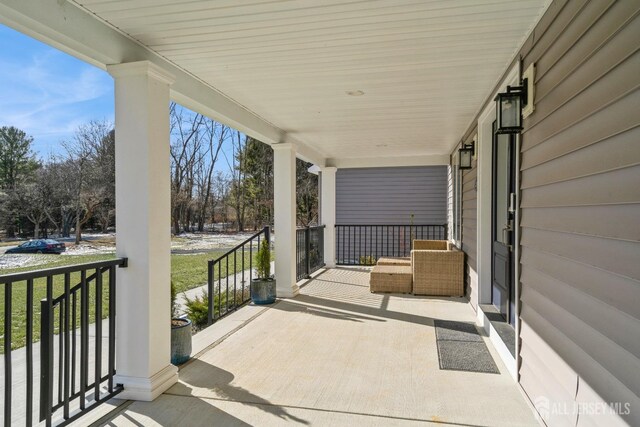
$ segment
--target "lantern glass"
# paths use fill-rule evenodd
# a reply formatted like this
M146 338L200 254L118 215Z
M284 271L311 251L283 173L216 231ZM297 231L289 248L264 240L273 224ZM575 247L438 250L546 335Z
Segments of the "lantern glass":
M499 94L497 98L497 117L498 133L512 133L520 131L522 129L521 116L521 92L508 92Z
M459 151L459 169L471 169L472 165L472 159L473 155L472 150L471 148L461 148Z

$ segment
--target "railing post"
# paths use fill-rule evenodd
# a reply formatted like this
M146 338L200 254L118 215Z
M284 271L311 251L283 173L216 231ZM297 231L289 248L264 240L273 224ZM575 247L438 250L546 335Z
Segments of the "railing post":
M448 240L448 224L445 223L443 226L444 232L444 240Z
M213 286L214 272L213 261L209 260L207 265L208 271L208 323L206 324L210 325L213 323L214 311L214 290Z
M5 376L4 381L5 382L4 387L4 421L7 425L11 425L12 397L12 351L11 347L12 335L12 282L5 283L4 300L5 307L4 320L4 358L5 362L4 371Z
M53 385L53 312L52 301L44 298L41 302L41 352L40 356L41 362L40 385L40 421L46 420L46 425L51 425Z
M265 226L263 230L264 230L265 238L265 239L268 243L270 246L270 228L269 226Z
M310 231L310 227L306 227L304 232L305 246L305 274L306 278L310 278L310 260L311 244Z

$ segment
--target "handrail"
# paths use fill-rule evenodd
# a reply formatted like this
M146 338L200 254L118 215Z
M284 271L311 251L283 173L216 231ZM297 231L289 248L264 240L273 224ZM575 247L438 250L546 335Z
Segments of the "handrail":
M34 270L0 275L0 284L22 281L33 279L43 278L49 276L78 272L84 270L115 266L123 268L127 267L128 262L128 258L118 258L111 260L101 261L49 268L50 269Z
M248 243L260 235L264 233L268 233L268 231L264 232L269 228L267 227L266 227L261 230L234 247L222 255L215 259L209 261L212 262L217 262L223 258L231 254L239 249L240 249Z

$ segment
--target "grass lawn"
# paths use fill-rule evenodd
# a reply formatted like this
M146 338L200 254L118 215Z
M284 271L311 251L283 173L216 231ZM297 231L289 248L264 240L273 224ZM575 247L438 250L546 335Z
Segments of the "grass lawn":
M214 259L224 253L217 251L207 253L183 255L179 254L171 254L172 280L178 293L207 284L208 275L207 268L208 260ZM17 282L12 285L12 349L23 347L26 342L26 317L27 295L25 282ZM114 254L62 256L52 255L39 255L48 258L47 263L32 267L0 270L0 275L31 270L41 270L55 267L101 261L115 258ZM46 298L46 279L34 280L34 295L33 302L34 322L33 327L34 341L38 341L40 332L40 300ZM2 284L0 291L0 355L4 352L5 325L4 321L5 303L5 288ZM95 323L95 282L90 282L89 287L90 323ZM102 317L108 317L108 271L103 278L103 308ZM54 298L64 292L64 276L54 276L53 294ZM242 270L242 257L238 256L236 266L232 256L229 261L229 275ZM80 282L80 273L73 273L71 277L71 287ZM223 263L220 273L220 277L227 277L226 263ZM56 309L55 316L55 333L58 329L58 313ZM244 268L249 268L249 256L246 252ZM218 268L214 273L214 278L218 278Z

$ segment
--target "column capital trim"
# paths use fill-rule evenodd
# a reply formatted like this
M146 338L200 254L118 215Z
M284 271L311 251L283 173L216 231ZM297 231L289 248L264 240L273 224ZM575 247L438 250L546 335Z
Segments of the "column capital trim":
M136 76L149 76L166 84L170 85L175 82L175 76L165 70L159 66L150 61L140 61L116 64L107 65L107 71L112 77L117 78Z
M338 168L334 166L327 166L325 167L321 167L320 170L321 173L336 173Z
M280 143L271 145L274 151L279 150L291 150L295 152L297 148L296 144L291 142L282 142L284 143Z

